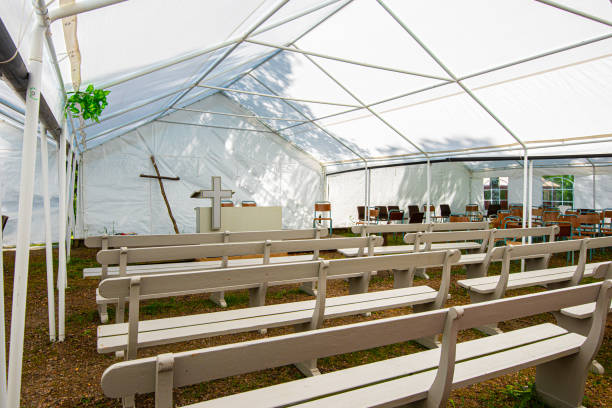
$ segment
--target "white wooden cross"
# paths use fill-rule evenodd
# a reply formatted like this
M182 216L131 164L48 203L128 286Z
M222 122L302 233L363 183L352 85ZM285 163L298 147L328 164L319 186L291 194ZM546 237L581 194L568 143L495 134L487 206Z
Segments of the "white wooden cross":
M202 190L194 192L191 196L191 198L208 198L212 199L212 207L211 230L219 230L221 227L221 199L226 198L231 198L234 192L231 190L221 190L221 176L213 176L211 182L212 190Z

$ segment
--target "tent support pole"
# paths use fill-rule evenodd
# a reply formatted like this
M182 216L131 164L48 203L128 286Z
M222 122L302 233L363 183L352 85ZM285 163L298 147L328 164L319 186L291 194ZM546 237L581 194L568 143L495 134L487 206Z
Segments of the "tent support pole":
M67 262L70 262L70 256L72 236L73 231L74 227L74 188L76 172L76 152L72 151L72 158L70 166L70 171L68 174L70 177L70 181L68 185L67 202L67 221L69 226L67 229L66 239L67 257Z
M58 161L59 204L58 221L58 280L57 284L58 290L58 322L59 326L58 333L58 341L64 341L65 337L65 295L67 270L66 257L66 205L66 194L67 190L66 183L66 163L67 159L66 148L66 139L67 127L64 119L63 121L62 132L60 136L60 145Z
M526 228L527 224L528 208L528 190L530 185L529 178L529 169L528 152L526 147L524 151L523 172L523 200L522 223L522 228ZM521 258L521 271L525 271L525 260ZM522 244L525 245L525 238L524 235L521 239Z
M6 356L6 331L5 322L4 283L3 256L3 234L2 227L0 224L0 320L1 318L0 325L0 406L7 407L7 399ZM2 207L2 187L0 183L0 214Z
M49 328L49 338L52 343L56 340L56 335L54 281L53 254L52 249L52 234L49 189L48 143L46 136L46 128L41 125L41 150L40 148L41 157L42 175L41 184L43 195L45 230L46 269L47 275L48 312Z
M591 159L587 158L586 157L586 161L592 166L592 207L595 211L596 207L596 168L595 164Z
M426 209L426 223L430 223L431 221L430 207L431 205L431 162L428 158L426 166L427 187L426 200L427 198Z
M29 65L28 89L26 93L26 110L23 143L22 147L18 218L17 223L17 237L15 261L13 299L10 336L8 383L8 398L6 406L10 408L18 408L20 404L21 381L23 354L26 308L31 224L32 220L33 192L35 173L37 136L41 90L43 52L42 48L46 27L41 9L45 10L43 0L38 0L38 4L34 5L36 9L36 22L32 32Z
M528 204L528 228L532 228L533 206L533 176L534 160L529 161L529 181ZM532 236L529 236L528 241L530 245L532 242Z

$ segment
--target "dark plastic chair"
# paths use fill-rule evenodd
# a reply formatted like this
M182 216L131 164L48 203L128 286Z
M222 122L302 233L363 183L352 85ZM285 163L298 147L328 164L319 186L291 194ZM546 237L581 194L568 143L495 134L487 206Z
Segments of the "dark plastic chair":
M492 216L497 216L498 211L502 210L501 209L501 206L498 204L491 204L488 206L486 218L490 218Z
M416 205L409 205L408 208L408 213L409 217L413 215L412 214L420 212L419 209L420 208Z
M451 213L451 209L449 205L447 204L442 204L440 205L441 217L447 218L450 217Z
M398 221L401 223L403 223L404 216L404 212L399 210L390 210L389 212L388 223L395 222L393 221Z
M422 223L423 221L424 216L424 212L417 212L410 215L409 216L409 223Z
M365 221L365 206L357 206L358 218L359 221Z
M389 217L388 211L387 210L387 206L376 206L375 208L379 210L378 220L381 221L388 221Z

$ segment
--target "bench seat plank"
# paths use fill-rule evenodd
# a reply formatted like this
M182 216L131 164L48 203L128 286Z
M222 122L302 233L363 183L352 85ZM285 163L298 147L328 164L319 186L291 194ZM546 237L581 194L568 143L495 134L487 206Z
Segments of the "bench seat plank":
M214 407L218 408L241 407L259 408L285 406L357 388L435 368L439 363L440 349L432 349L426 351L354 367L322 375L289 382L190 405L189 408L205 408ZM482 338L457 344L456 361L463 361L492 353L498 351L505 350L565 334L566 330L556 325L548 323L538 325L512 331L495 336Z
M595 302L574 306L566 308L560 310L561 314L574 318L579 319L586 319L591 317L595 310L595 306L596 306ZM612 302L611 302L609 311L612 313Z
M164 273L170 273L182 271L196 271L204 269L217 269L222 267L222 261L218 260L202 261L137 265L128 265L126 271L128 275ZM310 261L313 260L313 255L291 255L289 256L270 256L270 264ZM228 260L228 267L233 267L250 266L263 264L263 256L256 258L234 259ZM83 268L83 274L84 278L101 276L101 267L95 267L91 268ZM108 276L119 276L119 266L108 266Z
M143 321L139 323L138 345L144 347L247 331L305 323L311 321L315 300L276 305L264 306L179 317ZM432 302L437 297L437 291L426 286L413 287L343 296L327 299L324 318L328 319L380 310ZM128 323L98 326L98 352L104 353L122 350L127 346Z
M571 279L577 266L570 266L510 274L508 281L507 289L516 289L524 287L534 286L539 284L563 282ZM499 275L478 278L459 280L457 284L473 292L485 294L494 292L499 279ZM586 264L583 277L590 277L594 275L595 271L599 266L608 262Z
M464 250L473 249L480 249L481 244L474 242L453 242L449 243L435 243L431 245L431 251L454 249ZM414 245L397 245L393 246L382 246L374 248L374 255L385 255L407 253L414 252ZM359 248L347 248L345 249L338 249L338 252L347 257L353 257L358 256ZM420 247L422 251L425 249L425 245L423 243Z
M523 369L577 353L586 338L574 333L569 333L564 335L467 361L456 364L454 374L452 388L458 388L463 387ZM352 408L357 404L361 406L382 406L389 407L402 405L425 398L438 370L431 370L425 372L393 380L297 405L301 407L343 407Z

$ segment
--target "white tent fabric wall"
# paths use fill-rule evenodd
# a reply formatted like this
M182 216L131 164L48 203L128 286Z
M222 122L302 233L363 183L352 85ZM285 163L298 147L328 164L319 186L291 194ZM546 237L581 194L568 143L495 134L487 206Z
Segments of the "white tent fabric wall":
M408 205L418 205L421 209L426 202L426 165L412 165L381 168L371 170L370 205L397 205L402 209L406 210ZM364 205L364 171L355 171L328 176L328 183L329 199L332 204L332 215L335 227L346 227L354 224L357 219L357 205ZM443 163L432 165L431 203L436 206L436 212L439 213L439 204L450 204L452 212L463 212L468 201L469 191L469 172L465 165L458 163Z
M139 174L154 174L149 155L154 155L162 176L180 176L180 181L164 181L164 187L181 233L195 232L195 206L210 206L210 200L190 199L192 191L210 188L210 176L222 176L222 188L234 190L233 200L237 203L243 200L255 200L259 206L283 206L283 228L305 228L311 225L314 202L322 198L322 169L317 162L281 139L254 119L206 114L188 111L178 111L160 120L141 127L127 134L84 152L82 177L83 229L84 236L104 233L135 232L140 234L173 233L173 229L156 179L142 179ZM219 92L189 107L189 109L246 115L251 114Z
M0 120L0 193L2 197L2 214L9 216L9 220L4 231L3 240L3 245L14 245L16 239L20 173L21 163L21 152L23 136L23 130L6 122ZM31 243L45 243L43 200L41 181L40 138L37 145L37 155L35 179L31 236ZM51 141L48 146L49 156L49 187L52 227L52 235L57 241L57 225L59 200L58 193L57 146Z
M534 168L532 206L542 205L542 176L553 175L574 175L574 191L573 195L574 201L573 208L593 208L593 185L592 166L576 168L560 167ZM472 176L471 197L470 202L477 203L484 209L483 179L487 177L509 177L508 194L510 204L521 204L523 199L523 172L522 168L507 170L500 170L481 172L474 172ZM612 168L599 166L596 170L596 194L595 209L612 208Z

